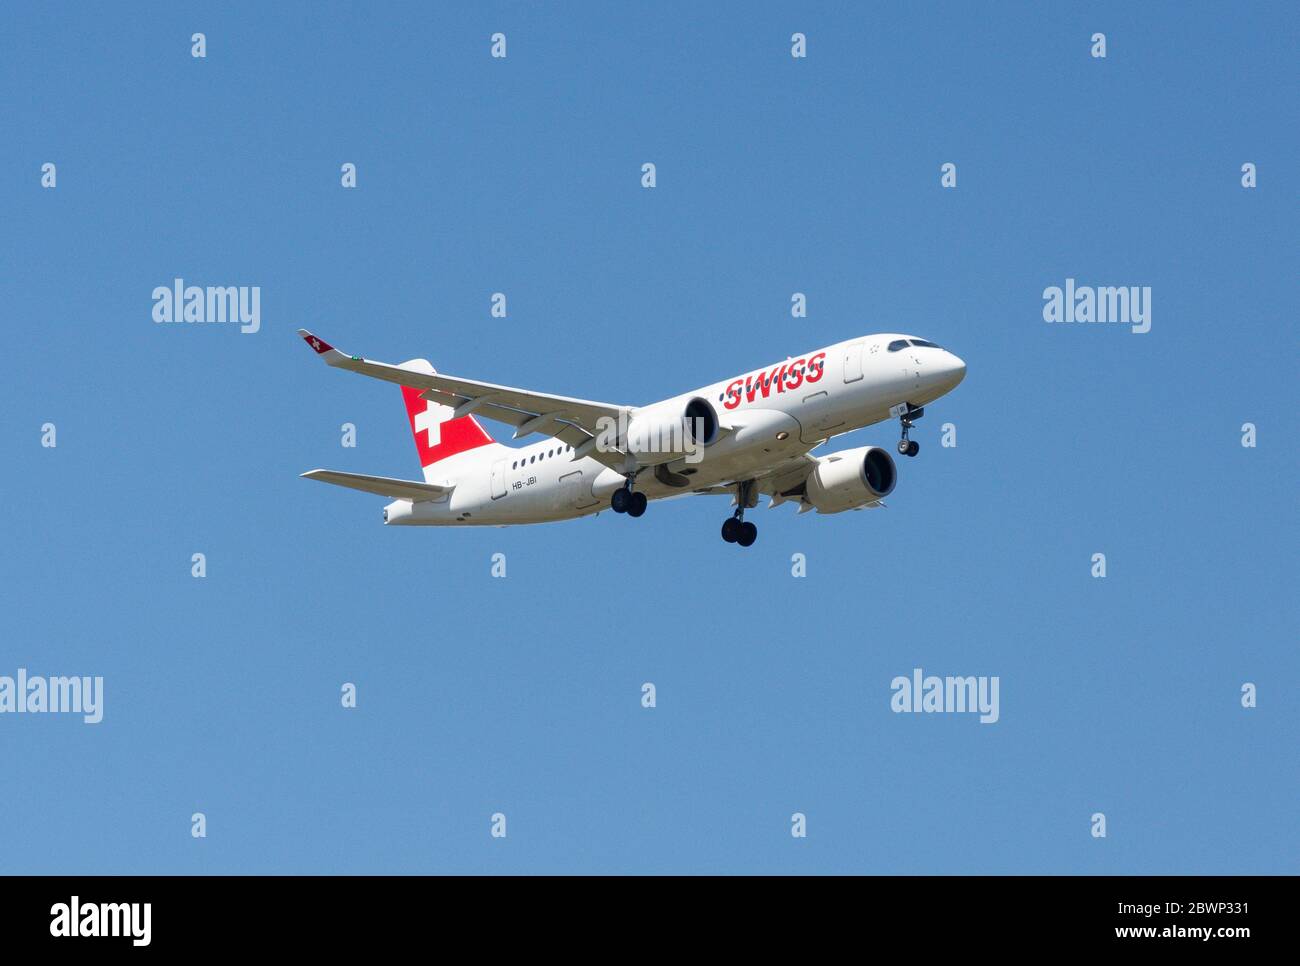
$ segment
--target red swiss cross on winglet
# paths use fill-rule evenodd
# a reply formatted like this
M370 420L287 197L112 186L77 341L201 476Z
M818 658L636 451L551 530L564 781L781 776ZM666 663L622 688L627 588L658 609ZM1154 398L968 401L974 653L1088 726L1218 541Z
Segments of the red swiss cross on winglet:
M299 329L298 333L317 354L323 354L334 348L323 340L304 329Z

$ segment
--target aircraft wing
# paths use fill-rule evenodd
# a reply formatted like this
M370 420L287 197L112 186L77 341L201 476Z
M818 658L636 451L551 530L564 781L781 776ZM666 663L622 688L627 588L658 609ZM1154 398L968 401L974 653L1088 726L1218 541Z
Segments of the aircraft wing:
M454 488L453 484L427 483L336 471L317 469L301 474L302 477L392 498L416 501L432 500L450 493Z
M440 374L428 374L389 364L346 355L303 328L297 332L327 364L397 384L423 389L422 397L453 408L457 417L472 413L516 427L515 439L535 432L561 440L577 449L594 440L600 429L600 420L605 417L616 421L630 413L631 407L542 393ZM623 454L617 451L603 452L596 450L594 444L581 453L616 468L623 463Z

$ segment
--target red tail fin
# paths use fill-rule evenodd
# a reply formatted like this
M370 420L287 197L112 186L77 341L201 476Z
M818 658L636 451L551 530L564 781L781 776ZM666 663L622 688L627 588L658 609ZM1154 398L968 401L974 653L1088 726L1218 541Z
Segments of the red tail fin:
M452 419L453 408L429 399L420 398L423 390L406 386L401 386L408 418L421 466L425 468L443 459L494 442L472 415ZM426 360L412 360L403 366L433 373L433 368Z

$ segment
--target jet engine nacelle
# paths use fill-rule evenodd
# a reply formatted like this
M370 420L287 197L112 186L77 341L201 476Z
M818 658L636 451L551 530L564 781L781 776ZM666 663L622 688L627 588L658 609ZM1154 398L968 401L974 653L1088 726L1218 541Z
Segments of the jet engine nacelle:
M876 501L890 494L894 489L897 476L894 461L888 451L879 447L861 447L828 454L819 458L819 462L807 478L805 498L820 514L836 513L856 508Z
M640 409L632 417L628 424L625 441L626 448L643 467L671 462L698 452L715 441L719 434L719 421L717 413L712 404L702 397L694 397L683 406L679 400Z

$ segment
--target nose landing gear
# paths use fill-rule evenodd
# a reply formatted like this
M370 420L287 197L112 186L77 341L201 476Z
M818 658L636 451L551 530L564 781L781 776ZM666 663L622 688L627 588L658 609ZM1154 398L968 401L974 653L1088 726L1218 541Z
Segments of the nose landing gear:
M737 505L734 515L723 522L720 535L725 542L738 544L743 547L750 547L757 539L757 528L755 523L744 521L744 512L752 497L753 481L746 481L738 486Z
M899 417L901 425L901 438L897 445L897 453L914 458L919 452L919 443L909 439L909 430L914 426L915 420L919 419L924 413L923 407L913 408L910 403L902 403L890 409L891 414Z

